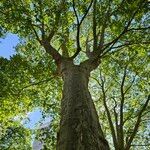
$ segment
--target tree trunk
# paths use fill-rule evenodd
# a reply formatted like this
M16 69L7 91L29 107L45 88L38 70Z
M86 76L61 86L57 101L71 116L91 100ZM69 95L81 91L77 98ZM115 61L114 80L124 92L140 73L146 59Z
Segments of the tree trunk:
M87 68L80 65L79 66L75 65L71 62L66 62L68 63L62 63L61 70L64 83L63 90L63 96L61 106L61 113L60 130L58 135L57 144L57 150L109 150L109 147L107 142L105 139L99 123L98 116L95 107L88 89L88 84L90 73Z

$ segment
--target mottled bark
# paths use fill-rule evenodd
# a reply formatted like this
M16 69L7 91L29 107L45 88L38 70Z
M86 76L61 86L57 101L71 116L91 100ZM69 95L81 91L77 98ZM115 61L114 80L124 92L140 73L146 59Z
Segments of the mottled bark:
M61 67L62 75L64 83L63 90L63 95L61 107L61 115L60 130L57 141L57 150L109 150L109 147L107 142L105 139L99 123L98 116L95 107L88 89L88 84L90 73L90 69L86 68L86 65L78 65L80 66L74 65L71 61L69 62L62 62Z

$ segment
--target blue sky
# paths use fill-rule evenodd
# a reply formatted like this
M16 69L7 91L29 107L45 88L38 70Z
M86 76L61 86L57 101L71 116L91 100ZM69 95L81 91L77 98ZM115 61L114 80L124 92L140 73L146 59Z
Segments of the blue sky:
M8 58L14 54L15 54L15 47L19 41L19 37L18 39L17 35L11 34L6 34L8 35L4 38L0 38L0 56L7 58Z
M0 57L4 57L8 59L11 58L9 57L15 54L15 47L19 42L19 37L18 39L17 35L11 34L6 34L8 35L4 38L0 38ZM33 128L34 128L36 124L40 119L42 116L42 115L39 109L37 109L33 112L31 112L29 113L30 123L29 121L26 125L26 127Z

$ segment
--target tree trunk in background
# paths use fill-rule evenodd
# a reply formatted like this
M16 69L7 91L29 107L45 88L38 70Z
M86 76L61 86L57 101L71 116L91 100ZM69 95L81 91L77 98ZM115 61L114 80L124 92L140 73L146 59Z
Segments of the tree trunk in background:
M109 150L109 147L107 142L105 139L99 123L98 116L95 107L88 89L88 85L90 73L85 67L75 65L71 62L67 63L63 63L61 67L62 75L64 83L63 90L63 95L61 107L61 115L60 130L58 135L57 144L57 150Z

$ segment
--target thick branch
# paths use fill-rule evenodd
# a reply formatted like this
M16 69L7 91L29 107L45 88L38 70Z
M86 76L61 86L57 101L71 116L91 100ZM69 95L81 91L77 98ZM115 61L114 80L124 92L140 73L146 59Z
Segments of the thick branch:
M50 54L55 61L56 64L59 65L61 61L62 56L61 56L57 50L46 40L42 41L41 40L41 45L45 48L46 52Z
M50 45L49 40L47 40L44 36L44 39L40 39L40 37L39 37L37 32L33 26L32 25L32 29L35 35L37 40L45 49L48 54L50 54L55 61L57 65L59 64L61 59L61 55L59 53L55 48Z

